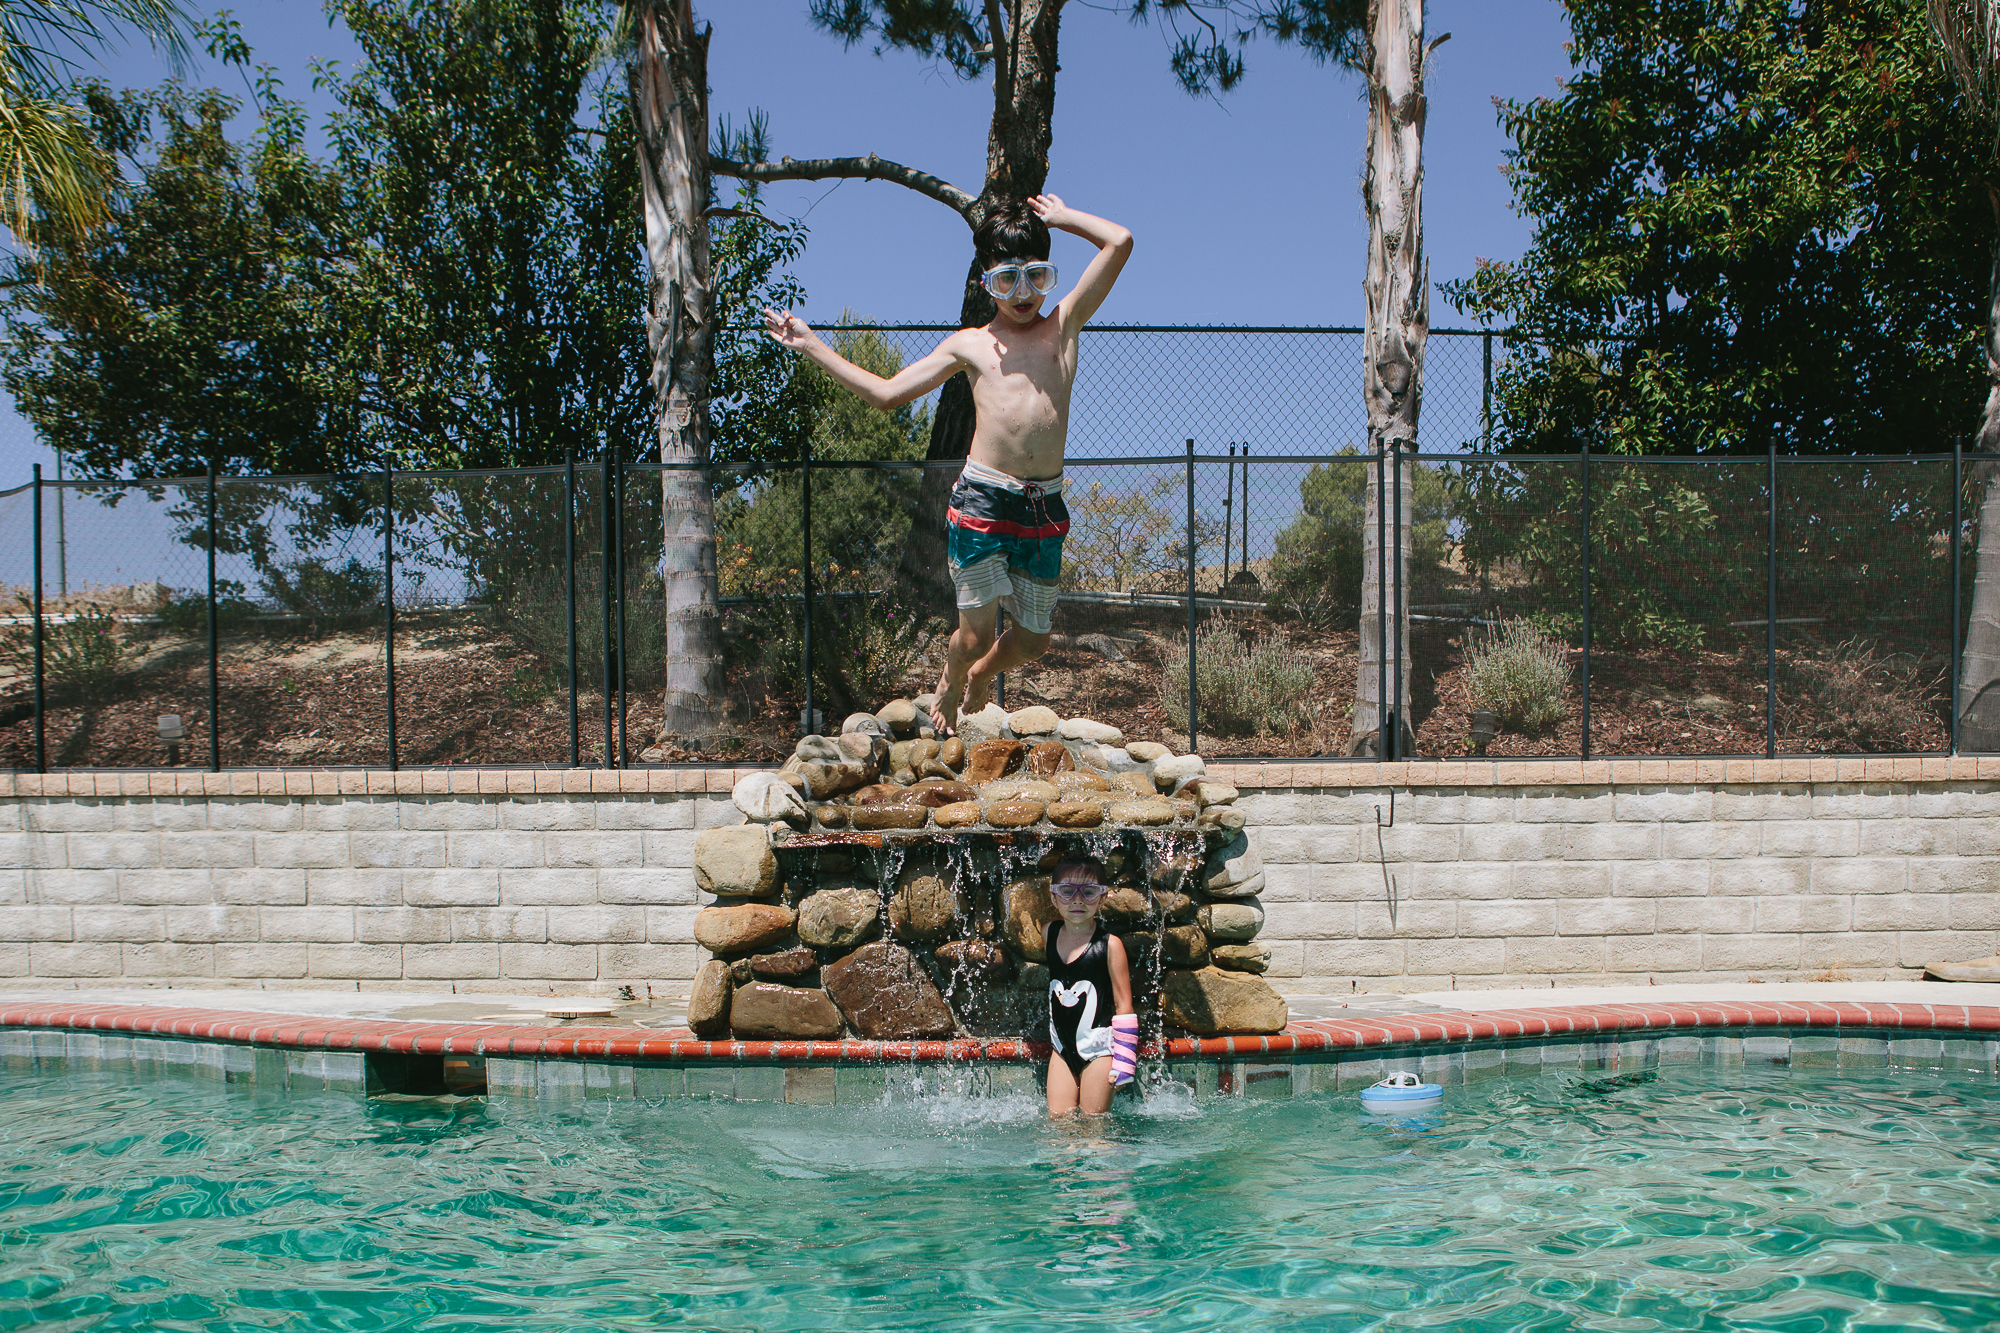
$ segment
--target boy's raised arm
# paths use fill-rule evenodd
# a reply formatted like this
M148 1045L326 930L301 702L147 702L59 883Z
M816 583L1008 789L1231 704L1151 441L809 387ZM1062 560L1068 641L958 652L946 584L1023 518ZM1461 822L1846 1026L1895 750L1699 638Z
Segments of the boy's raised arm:
M1132 232L1120 225L1066 206L1058 196L1045 194L1032 197L1028 202L1047 226L1080 236L1098 247L1098 253L1090 260L1076 286L1063 299L1058 308L1067 330L1074 332L1094 314L1109 293L1133 248Z
M886 379L854 364L838 354L800 318L788 311L781 313L768 308L763 311L770 337L787 348L805 355L821 367L842 386L873 407L886 412L925 395L965 368L954 349L954 337L949 337L929 354L902 368L892 377Z

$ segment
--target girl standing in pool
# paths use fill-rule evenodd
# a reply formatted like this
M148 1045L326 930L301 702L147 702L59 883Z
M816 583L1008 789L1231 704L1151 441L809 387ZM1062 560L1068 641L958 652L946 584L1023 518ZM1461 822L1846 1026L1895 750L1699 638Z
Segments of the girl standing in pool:
M1138 1030L1125 945L1097 917L1107 889L1103 864L1088 855L1070 854L1056 864L1050 892L1061 919L1048 925L1045 942L1050 977L1049 1026L1053 1048L1047 1074L1047 1103L1051 1116L1079 1110L1095 1115L1108 1111L1114 1091L1134 1079Z

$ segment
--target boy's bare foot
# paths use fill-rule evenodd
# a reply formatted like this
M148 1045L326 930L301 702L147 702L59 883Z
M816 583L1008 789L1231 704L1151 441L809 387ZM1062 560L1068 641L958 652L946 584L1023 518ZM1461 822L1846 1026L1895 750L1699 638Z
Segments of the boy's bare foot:
M962 710L966 713L974 713L982 710L986 707L990 697L992 682L992 676L983 677L976 673L969 675L964 688Z
M929 712L933 727L941 737L955 734L964 684L951 682L948 673L940 679L936 701Z

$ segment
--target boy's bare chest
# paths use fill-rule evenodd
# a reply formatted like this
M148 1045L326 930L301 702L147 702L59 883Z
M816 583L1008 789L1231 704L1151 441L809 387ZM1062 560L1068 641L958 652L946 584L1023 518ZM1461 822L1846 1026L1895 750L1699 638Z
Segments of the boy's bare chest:
M977 344L969 358L973 366L975 387L1004 395L1039 394L1061 402L1066 401L1075 370L1074 349L1057 336L1036 330L1003 343L996 339Z

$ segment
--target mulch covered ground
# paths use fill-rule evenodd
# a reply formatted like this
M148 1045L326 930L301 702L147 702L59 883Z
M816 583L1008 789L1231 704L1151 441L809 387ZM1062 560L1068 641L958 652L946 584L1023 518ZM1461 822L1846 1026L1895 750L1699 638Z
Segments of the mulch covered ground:
M563 764L571 756L567 691L517 643L471 614L403 625L397 641L397 751L402 764ZM308 636L267 627L224 636L220 675L221 759L228 766L381 765L389 758L380 632ZM1591 660L1591 750L1594 755L1755 754L1766 748L1765 662L1760 641L1739 651L1598 650ZM1088 716L1183 750L1187 735L1170 731L1162 702L1163 660L1184 620L1172 610L1065 607L1055 627L1064 636L1043 660L1009 676L1006 705L1045 703L1065 716ZM156 729L160 713L180 714L189 728L178 760L193 768L208 762L206 641L137 629L125 633L129 663L114 690L88 703L51 688L46 725L47 760L52 767L159 766L168 760ZM1811 666L1830 654L1819 642L1802 642L1781 651L1779 750L1791 753L1938 751L1945 747L1945 682L1910 668L1883 669L1868 718L1847 719L1808 688ZM1211 757L1344 755L1358 651L1353 630L1301 634L1276 626L1315 665L1314 724L1291 735L1201 736L1200 750ZM1458 633L1420 625L1410 647L1419 754L1466 755L1471 707ZM697 749L668 746L656 753L666 761L774 762L791 752L801 700L748 696L748 682L737 680L730 733ZM1497 757L1577 755L1581 742L1580 652L1571 652L1572 692L1562 721L1543 735L1503 734L1487 751ZM32 769L31 693L25 677L0 677L0 765ZM627 743L634 761L654 740L662 712L651 690L629 693ZM605 732L601 693L580 696L578 755L585 765L600 762ZM926 664L901 682L906 694L931 688L937 667ZM1127 660L1114 662L1076 639L1102 633ZM1903 659L1879 644L1891 667Z

